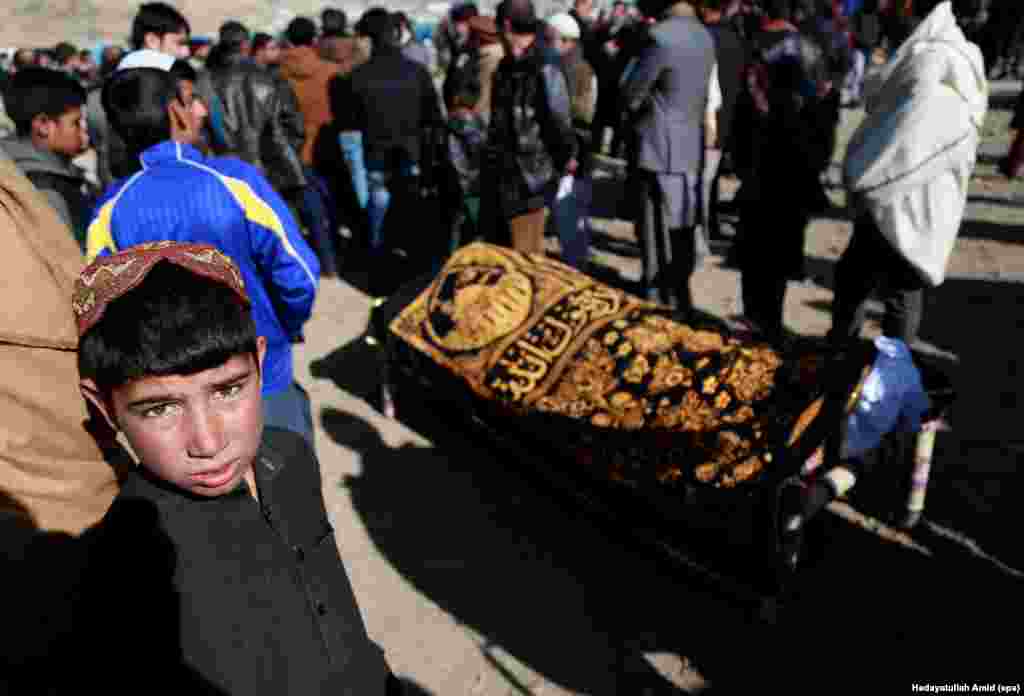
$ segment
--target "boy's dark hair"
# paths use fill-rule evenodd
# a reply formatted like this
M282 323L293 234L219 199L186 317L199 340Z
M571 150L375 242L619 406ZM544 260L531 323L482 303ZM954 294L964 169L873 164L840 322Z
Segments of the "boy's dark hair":
M79 341L78 365L81 378L94 380L101 393L109 395L110 391L132 380L154 376L189 375L220 366L236 355L246 353L257 356L257 334L250 308L243 305L233 290L221 283L205 278L168 261L157 264L137 287L112 302L99 322L85 333Z
M247 27L239 21L233 20L228 20L221 25L219 29L219 43L236 48L241 47L246 41L250 41L250 33Z
M5 94L8 115L15 124L18 134L22 136L30 136L32 122L39 114L53 119L57 119L71 109L85 105L87 96L86 91L78 81L65 73L55 70L33 66L18 70L11 79Z
M198 73L187 60L177 59L172 64L168 70L169 74L175 79L176 83L183 80L196 83L198 79Z
M321 17L321 30L324 37L335 37L344 36L347 28L347 16L344 11L334 8L328 8L323 10Z
M57 61L61 66L66 65L67 62L78 55L78 49L72 44L68 42L62 42L57 44L53 50Z
M499 4L496 11L496 22L499 33L504 31L505 20L509 21L512 33L525 35L534 33L538 30L539 22L533 2L529 0L503 0Z
M184 16L173 7L163 2L152 2L141 5L133 21L131 37L132 43L135 49L140 49L144 47L145 36L151 33L162 38L165 34L174 33L191 34L190 26Z
M793 4L792 0L764 0L763 10L766 17L773 20L790 20L793 15Z
M22 48L15 51L12 62L12 64L15 70L22 70L36 65L37 61L36 53L33 49L27 48Z
M450 11L450 15L452 23L456 23L467 22L474 17L479 15L478 7L473 2L467 2L457 6Z
M112 128L124 141L133 159L144 150L171 137L171 124L168 106L178 95L178 79L169 72L153 68L136 68L114 72L107 80L102 90L102 104Z
M317 32L315 23L310 19L306 17L297 17L290 22L285 31L285 36L288 42L293 46L311 46L315 41Z
M259 32L254 35L251 44L251 50L254 54L262 50L274 40L270 34Z
M363 14L356 26L356 32L369 38L374 46L389 45L397 42L397 34L393 17L389 11L381 7L373 7Z

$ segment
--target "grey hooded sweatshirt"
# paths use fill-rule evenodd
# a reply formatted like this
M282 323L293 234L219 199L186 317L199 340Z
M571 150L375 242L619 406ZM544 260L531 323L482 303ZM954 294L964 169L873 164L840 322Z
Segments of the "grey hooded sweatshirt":
M84 250L85 234L97 193L86 179L84 171L58 154L35 147L29 138L16 136L0 140L0 146L21 171L44 196L73 234L80 247Z

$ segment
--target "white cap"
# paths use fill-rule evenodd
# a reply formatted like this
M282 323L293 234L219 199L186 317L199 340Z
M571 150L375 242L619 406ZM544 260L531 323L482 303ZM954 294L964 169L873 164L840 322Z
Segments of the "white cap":
M561 13L552 16L546 20L547 24L554 28L560 34L562 38L569 39L578 40L581 35L579 24L572 16L566 13Z
M137 68L154 68L168 72L175 61L175 57L161 52L150 49L140 49L126 55L117 66L117 70Z

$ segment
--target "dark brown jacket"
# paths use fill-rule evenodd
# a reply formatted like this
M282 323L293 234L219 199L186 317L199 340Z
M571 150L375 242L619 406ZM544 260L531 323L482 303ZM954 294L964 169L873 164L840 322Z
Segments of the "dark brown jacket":
M325 60L319 56L314 48L307 46L300 46L283 51L280 64L280 75L291 85L297 100L303 118L305 137L301 152L302 162L308 166L312 165L313 145L322 127L332 120L332 116L328 92L328 86L331 80L343 70L339 64Z

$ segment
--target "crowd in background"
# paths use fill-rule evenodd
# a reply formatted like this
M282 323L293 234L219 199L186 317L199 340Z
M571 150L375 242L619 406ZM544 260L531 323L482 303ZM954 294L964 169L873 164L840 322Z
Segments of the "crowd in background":
M564 261L585 270L588 258L591 156L599 152L626 159L635 173L677 168L678 163L643 163L643 122L637 103L629 105L630 72L650 42L653 23L665 8L619 1L598 9L593 0L575 0L568 11L541 18L528 8L521 35L536 35L538 48L526 50L557 66L568 94L568 121L539 124L546 135L528 147L546 149L555 160L550 171L531 172L536 162L522 162L516 177L526 179L522 200L500 200L503 139L525 124L492 121L494 77L512 36L471 3L456 4L430 32L429 40L406 14L372 7L351 28L344 12L327 8L318 19L297 17L280 36L257 32L234 20L225 21L214 41L192 36L186 17L155 2L142 7L128 47L105 45L96 64L92 54L63 41L52 49L16 49L0 73L4 95L23 72L54 82L38 68L66 75L86 92L83 104L90 144L98 153L98 175L90 181L68 161L74 148L50 158L27 147L23 131L11 136L4 147L49 194L84 249L91 200L137 165L105 123L101 88L129 52L147 48L178 58L205 112L197 143L206 153L236 156L259 167L299 220L326 276L336 276L342 263L377 267L396 238L385 240L384 223L391 199L431 191L443 238L436 247L449 250L477 236L505 241L524 251L540 251L545 233L558 235ZM899 46L922 18L911 0L711 0L686 4L713 39L713 76L688 57L688 81L708 80L704 102L670 107L706 111L706 118L693 118L687 137L692 180L681 184L693 200L666 199L663 212L639 203L680 188L667 180L652 189L643 176L631 176L629 195L645 259L644 282L651 298L684 306L690 293L662 284L664 265L673 277L688 276L718 232L718 180L723 171L751 184L737 200L751 217L778 198L754 185L771 179L770 162L796 148L812 166L805 172L787 172L804 183L783 216L793 230L804 227L808 215L829 205L818 180L829 162L841 108L860 106L865 76ZM777 37L788 46L794 31L803 44L803 90L816 92L799 105L809 132L762 136L749 77ZM992 75L1016 75L1024 16L1018 2L958 0L953 7L966 34L981 45ZM802 279L802 233L792 232L789 257L768 280L748 272L745 312L756 323L779 328L778 305L785 279ZM664 211L687 240L674 254L652 229ZM761 253L741 230L731 260ZM1009 177L1020 169L1021 153L1011 154L1002 167ZM572 143L551 141L559 129L573 131ZM9 105L0 125L13 132ZM707 147L693 149L696 137ZM385 293L387 283L370 291Z

